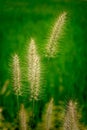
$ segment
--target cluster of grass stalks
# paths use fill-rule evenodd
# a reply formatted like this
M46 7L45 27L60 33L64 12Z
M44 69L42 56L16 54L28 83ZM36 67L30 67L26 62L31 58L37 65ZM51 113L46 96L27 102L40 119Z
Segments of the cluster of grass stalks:
M20 60L18 55L16 53L13 57L12 65L13 71L12 69L13 85L13 89L15 94L17 98L18 112L18 118L17 123L18 121L17 129L24 130L67 130L85 130L85 128L81 124L79 118L79 114L77 110L77 104L75 101L71 100L70 99L66 108L65 107L60 105L58 106L55 105L54 100L52 97L46 105L47 106L43 105L43 107L40 119L39 120L39 115L40 111L39 104L42 100L40 99L41 95L41 91L43 91L43 89L41 85L41 82L43 82L41 77L42 69L41 63L41 59L38 53L37 49L36 44L33 38L32 38L29 45L27 53L27 67L28 65L26 76L27 74L28 86L28 91L29 93L28 98L26 102L29 102L29 105L31 105L27 107L31 109L26 109L25 102L23 105L23 101L20 102L19 98L23 99L23 96L22 87L25 88L22 83L22 76L20 64ZM64 27L66 23L67 13L65 12L63 12L58 18L56 22L53 27L52 32L48 40L48 42L46 45L46 58L50 59L51 58L55 58L59 49L59 40L62 36L63 30L64 32ZM2 110L0 107L0 126L2 126L2 119L3 121L2 114ZM49 59L49 63L50 65L50 61ZM13 130L15 129L14 127Z

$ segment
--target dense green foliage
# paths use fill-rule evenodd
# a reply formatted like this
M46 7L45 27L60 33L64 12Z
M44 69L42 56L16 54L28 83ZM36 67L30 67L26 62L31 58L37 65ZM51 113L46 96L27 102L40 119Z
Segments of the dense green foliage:
M42 79L42 85L45 89L44 100L43 98L39 108L41 111L45 102L49 101L51 97L54 97L55 104L58 104L60 100L66 103L69 99L74 99L78 101L83 117L82 120L87 125L87 118L86 120L87 114L87 35L87 19L86 21L87 13L87 2L79 0L75 1L71 1L55 0L40 0L36 1L32 0L31 1L25 0L17 1L6 0L4 1L0 0L0 107L3 107L3 114L7 121L12 121L15 117L17 110L16 105L16 97L9 88L12 86L11 81L11 69L9 64L11 64L11 57L14 53L18 53L20 57L21 65L23 68L24 73L26 73L26 70L24 70L26 59L26 50L32 36L35 40L36 44L38 48L38 52L42 59L42 65L44 74L43 75L44 82ZM63 11L68 12L67 19L63 35L60 40L59 47L59 53L55 59L50 59L50 63L45 56L45 45L47 44L48 38L50 35L50 31L56 19ZM28 93L25 101L26 109L30 105L28 99ZM6 81L9 80L8 86L4 92L2 91L4 86L6 86ZM23 78L23 85L27 85L27 79ZM22 102L22 98L20 98L20 102Z

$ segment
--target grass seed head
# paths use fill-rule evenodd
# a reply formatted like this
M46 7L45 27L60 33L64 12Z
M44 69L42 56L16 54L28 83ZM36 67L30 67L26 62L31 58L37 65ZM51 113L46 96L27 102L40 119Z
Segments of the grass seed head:
M31 99L38 100L40 89L40 77L41 75L40 74L41 72L40 59L37 53L36 47L35 43L33 39L31 39L30 46L29 46L28 61L28 77L30 84L30 91Z
M20 65L19 58L17 54L16 53L13 57L13 62L12 66L13 70L13 80L14 90L16 95L21 95L21 78Z
M77 112L76 103L71 100L70 102L69 100L69 102L66 113L64 121L64 130L79 130L78 120L78 116Z
M47 57L53 58L56 54L57 52L57 46L58 48L57 43L58 42L59 42L60 36L62 33L64 26L66 22L66 14L68 13L65 12L61 14L58 18L56 22L53 27L51 35L48 41L48 43L46 47L47 55ZM58 44L59 44L59 43L58 43Z
M49 103L47 108L46 115L46 121L45 119L46 125L46 130L50 130L50 129L52 126L52 118L53 106L53 98L52 98Z
M27 119L27 114L26 109L25 109L23 104L22 103L21 108L19 114L20 127L21 130L28 130L27 120L28 118Z

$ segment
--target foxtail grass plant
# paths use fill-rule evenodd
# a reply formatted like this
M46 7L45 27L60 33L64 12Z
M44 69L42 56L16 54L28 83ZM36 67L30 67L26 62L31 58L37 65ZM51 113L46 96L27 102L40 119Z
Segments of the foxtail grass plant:
M59 44L59 40L61 35L63 31L64 26L66 22L66 17L67 13L65 12L63 12L58 18L56 22L53 27L51 34L48 40L48 43L46 47L46 54L48 58L52 58L56 56L54 55L56 55L58 50L56 49L60 47L58 46Z
M37 104L39 104L38 100L40 100L41 95L42 97L41 92L42 88L41 87L41 69L42 71L41 64L41 60L38 54L35 41L33 40L35 39L31 39L28 49L27 60L28 70L27 70L29 86L30 97L29 98L32 103L32 108L30 124L31 129L33 129L32 125L33 126L35 126L37 122L35 119L38 119L36 115L35 114L39 115L37 110L39 105ZM12 63L13 85L14 90L16 97L17 95L18 110L19 116L20 130L27 130L29 129L27 121L28 121L26 109L25 110L23 103L20 107L20 112L19 109L19 95L20 97L23 93L22 88L21 77L20 62L19 58L17 54L16 53L13 57ZM66 17L67 13L65 12L63 12L58 18L56 22L53 27L50 37L48 40L48 43L46 47L46 53L48 58L52 58L55 57L58 51L57 48L59 48L59 42L61 35L62 32L66 22ZM77 108L76 102L73 102L71 99L68 104L64 118L63 126L63 130L80 130L79 127L79 121L78 117ZM44 114L44 119L43 123L45 128L43 129L48 130L53 129L53 122L54 118L52 117L53 113L53 97L50 101L46 110L46 114ZM6 86L7 86L9 82L8 81L5 85L5 90L4 88L2 92L3 94L6 90ZM59 117L55 117L55 122L57 121L56 118L60 118ZM64 113L63 111L63 113L61 116L62 117ZM3 111L0 111L0 115L1 113ZM60 116L60 113L58 113L59 115ZM42 109L41 107L40 111ZM57 110L56 112L58 112Z
M68 105L67 108L64 120L64 126L63 130L80 130L79 127L78 115L77 110L76 102L74 102L71 100L70 100Z
M26 109L25 109L23 104L21 104L21 107L19 113L19 120L20 126L20 130L28 130L28 126L27 121L28 123L28 118L27 114Z
M13 71L13 82L14 90L16 95L21 95L21 76L20 67L20 63L19 58L17 54L16 53L13 57L13 65L12 63Z
M47 108L45 120L45 126L46 130L50 130L50 129L52 126L52 120L53 108L53 98L52 98L49 103Z
M34 39L31 39L31 40L28 51L28 78L30 85L29 90L30 88L30 99L32 102L32 122L33 120L32 124L34 122L35 112L35 108L37 105L36 106L38 99L39 101L40 93L40 88L41 90L40 85L41 75L41 71L40 58L37 52L37 51ZM37 116L38 118L38 115Z
M41 72L40 57L38 55L36 47L35 42L32 38L29 46L28 55L28 77L30 84L30 99L33 100L38 100L39 99L40 89L40 82Z
M49 130L53 129L53 108L54 106L53 101L53 97L46 105L45 110L42 115L42 120L38 125L37 130L42 130L40 129L45 130Z
M16 53L13 57L12 67L13 71L12 70L13 74L13 81L14 93L16 94L17 98L18 110L19 108L19 96L22 94L21 89L21 77L20 64L19 58L17 54Z

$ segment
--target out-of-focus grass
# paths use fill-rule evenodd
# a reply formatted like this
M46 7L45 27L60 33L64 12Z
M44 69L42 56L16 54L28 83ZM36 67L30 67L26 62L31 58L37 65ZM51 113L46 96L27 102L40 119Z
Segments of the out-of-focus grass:
M14 1L8 0L4 1L0 0L0 90L7 79L9 79L9 61L11 65L10 57L16 52L20 55L22 62L26 56L26 52L25 51L29 42L31 37L33 37L34 38L39 49L38 50L42 57L45 50L44 48L43 50L44 45L47 43L47 39L50 34L51 25L53 25L55 21L57 16L64 11L68 11L68 14L63 37L60 41L60 45L61 49L57 58L51 62L49 67L47 63L44 63L49 71L46 76L46 86L48 91L47 92L47 97L54 96L56 102L57 102L59 98L61 100L65 100L65 96L68 100L68 98L74 98L78 99L81 104L80 104L83 109L83 113L85 122L87 123L86 119L85 119L87 115L87 93L86 89L87 85L86 80L87 82L87 43L86 45L87 39L86 35L87 33L87 19L86 21L87 13L87 2L85 1L67 1L69 0L64 1L52 0L28 1L21 0L23 1ZM13 95L9 95L11 96L1 96L0 101L0 105L5 107L7 110L8 115L10 115L10 111L12 111L14 107L14 104L12 100ZM12 114L11 112L11 116L13 116ZM42 61L45 62L45 60ZM9 99L9 104L8 102Z

